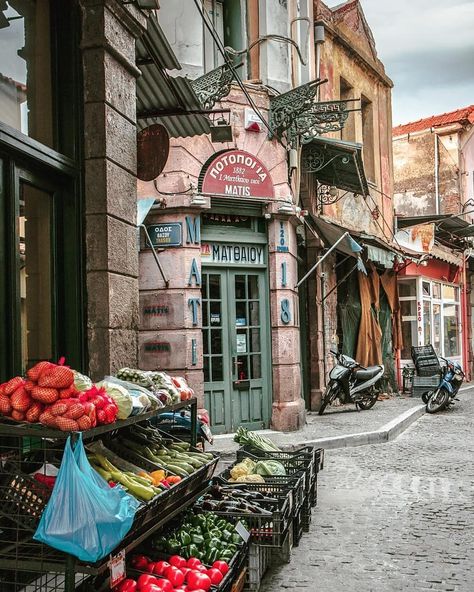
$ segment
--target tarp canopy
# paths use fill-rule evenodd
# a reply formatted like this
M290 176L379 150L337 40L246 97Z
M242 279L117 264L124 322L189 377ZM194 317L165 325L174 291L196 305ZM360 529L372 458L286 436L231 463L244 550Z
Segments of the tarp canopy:
M322 217L316 217L311 214L306 219L306 220L311 228L312 228L328 247L330 247L336 243L347 231L346 229L323 219ZM363 249L349 234L348 236L337 245L336 250L344 254L355 257L359 256Z
M146 33L136 42L136 61L142 75L137 79L137 117L139 130L158 122L164 125L171 137L185 137L210 133L210 120L205 115L197 113L202 107L191 85L191 81L184 77L176 76L171 76L168 70L180 70L181 66L166 38L158 22L157 16L153 13L148 19Z
M317 137L302 148L302 171L314 174L319 183L336 187L340 189L365 196L369 194L368 186L364 170L362 156L362 144L347 142L329 138Z
M409 216L405 217L397 216L397 227L400 229L422 224L435 223L436 229L436 237L441 239L448 240L452 237L464 238L474 236L474 224L471 224L459 216L448 214L432 214L434 215L414 216Z

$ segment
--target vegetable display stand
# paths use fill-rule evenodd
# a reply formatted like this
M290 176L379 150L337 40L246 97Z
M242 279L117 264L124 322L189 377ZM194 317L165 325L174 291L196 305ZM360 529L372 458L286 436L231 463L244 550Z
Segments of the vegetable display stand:
M27 424L3 421L0 425L0 536L0 591L17 592L27 587L28 592L71 592L79 588L84 591L97 590L96 581L108 579L108 557L95 564L87 564L32 539L53 488L55 475L61 462L68 433L36 424ZM149 501L142 501L131 529L113 553L123 550L128 553L158 529L197 500L206 489L219 459L215 456L199 469ZM119 436L125 428L141 424L147 424L149 419L161 413L191 407L193 417L196 417L197 399L187 401L81 432L86 448L100 440L106 443ZM191 438L196 442L195 428Z

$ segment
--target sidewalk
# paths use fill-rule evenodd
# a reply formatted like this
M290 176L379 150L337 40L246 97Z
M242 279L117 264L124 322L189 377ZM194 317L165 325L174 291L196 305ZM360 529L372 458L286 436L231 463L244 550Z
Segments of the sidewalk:
M357 411L354 405L349 405L328 408L323 415L319 416L316 412L307 412L307 424L301 431L284 433L268 430L262 430L257 432L269 438L280 447L289 449L309 444L313 444L327 448L332 448L359 445L384 440L383 436L376 438L370 436L389 424L394 425L404 422L403 430L424 413L424 406L419 398L403 397L394 398L378 401L374 407L367 411ZM234 454L239 445L233 441L233 434L215 435L214 444L209 450L218 451L224 456Z
M367 411L357 411L353 404L337 407L329 407L321 417L315 412L307 412L307 418L305 427L297 432L279 432L272 430L262 430L257 432L267 437L283 449L292 449L307 445L325 448L339 448L386 442L395 438L404 431L425 413L425 407L420 398L404 396L395 397L378 401L374 407ZM208 449L221 453L222 458L233 456L239 445L233 441L234 434L215 435L214 444ZM468 391L473 395L474 382L465 384L461 389L460 396Z

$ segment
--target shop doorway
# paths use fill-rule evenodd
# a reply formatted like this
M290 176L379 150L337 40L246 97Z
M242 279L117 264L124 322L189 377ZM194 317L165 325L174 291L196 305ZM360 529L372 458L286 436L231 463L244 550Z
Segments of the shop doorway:
M214 433L232 432L241 425L251 429L261 429L269 426L271 405L271 380L270 347L267 305L269 301L265 270L227 269L203 269L202 282L203 344L205 404L210 413Z

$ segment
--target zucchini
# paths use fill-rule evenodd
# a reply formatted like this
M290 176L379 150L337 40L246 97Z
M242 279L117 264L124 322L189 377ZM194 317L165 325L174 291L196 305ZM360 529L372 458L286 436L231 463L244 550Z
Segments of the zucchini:
M175 474L184 478L189 476L190 473L189 473L185 470L179 466L173 465L172 466L171 464L167 466L167 469Z

